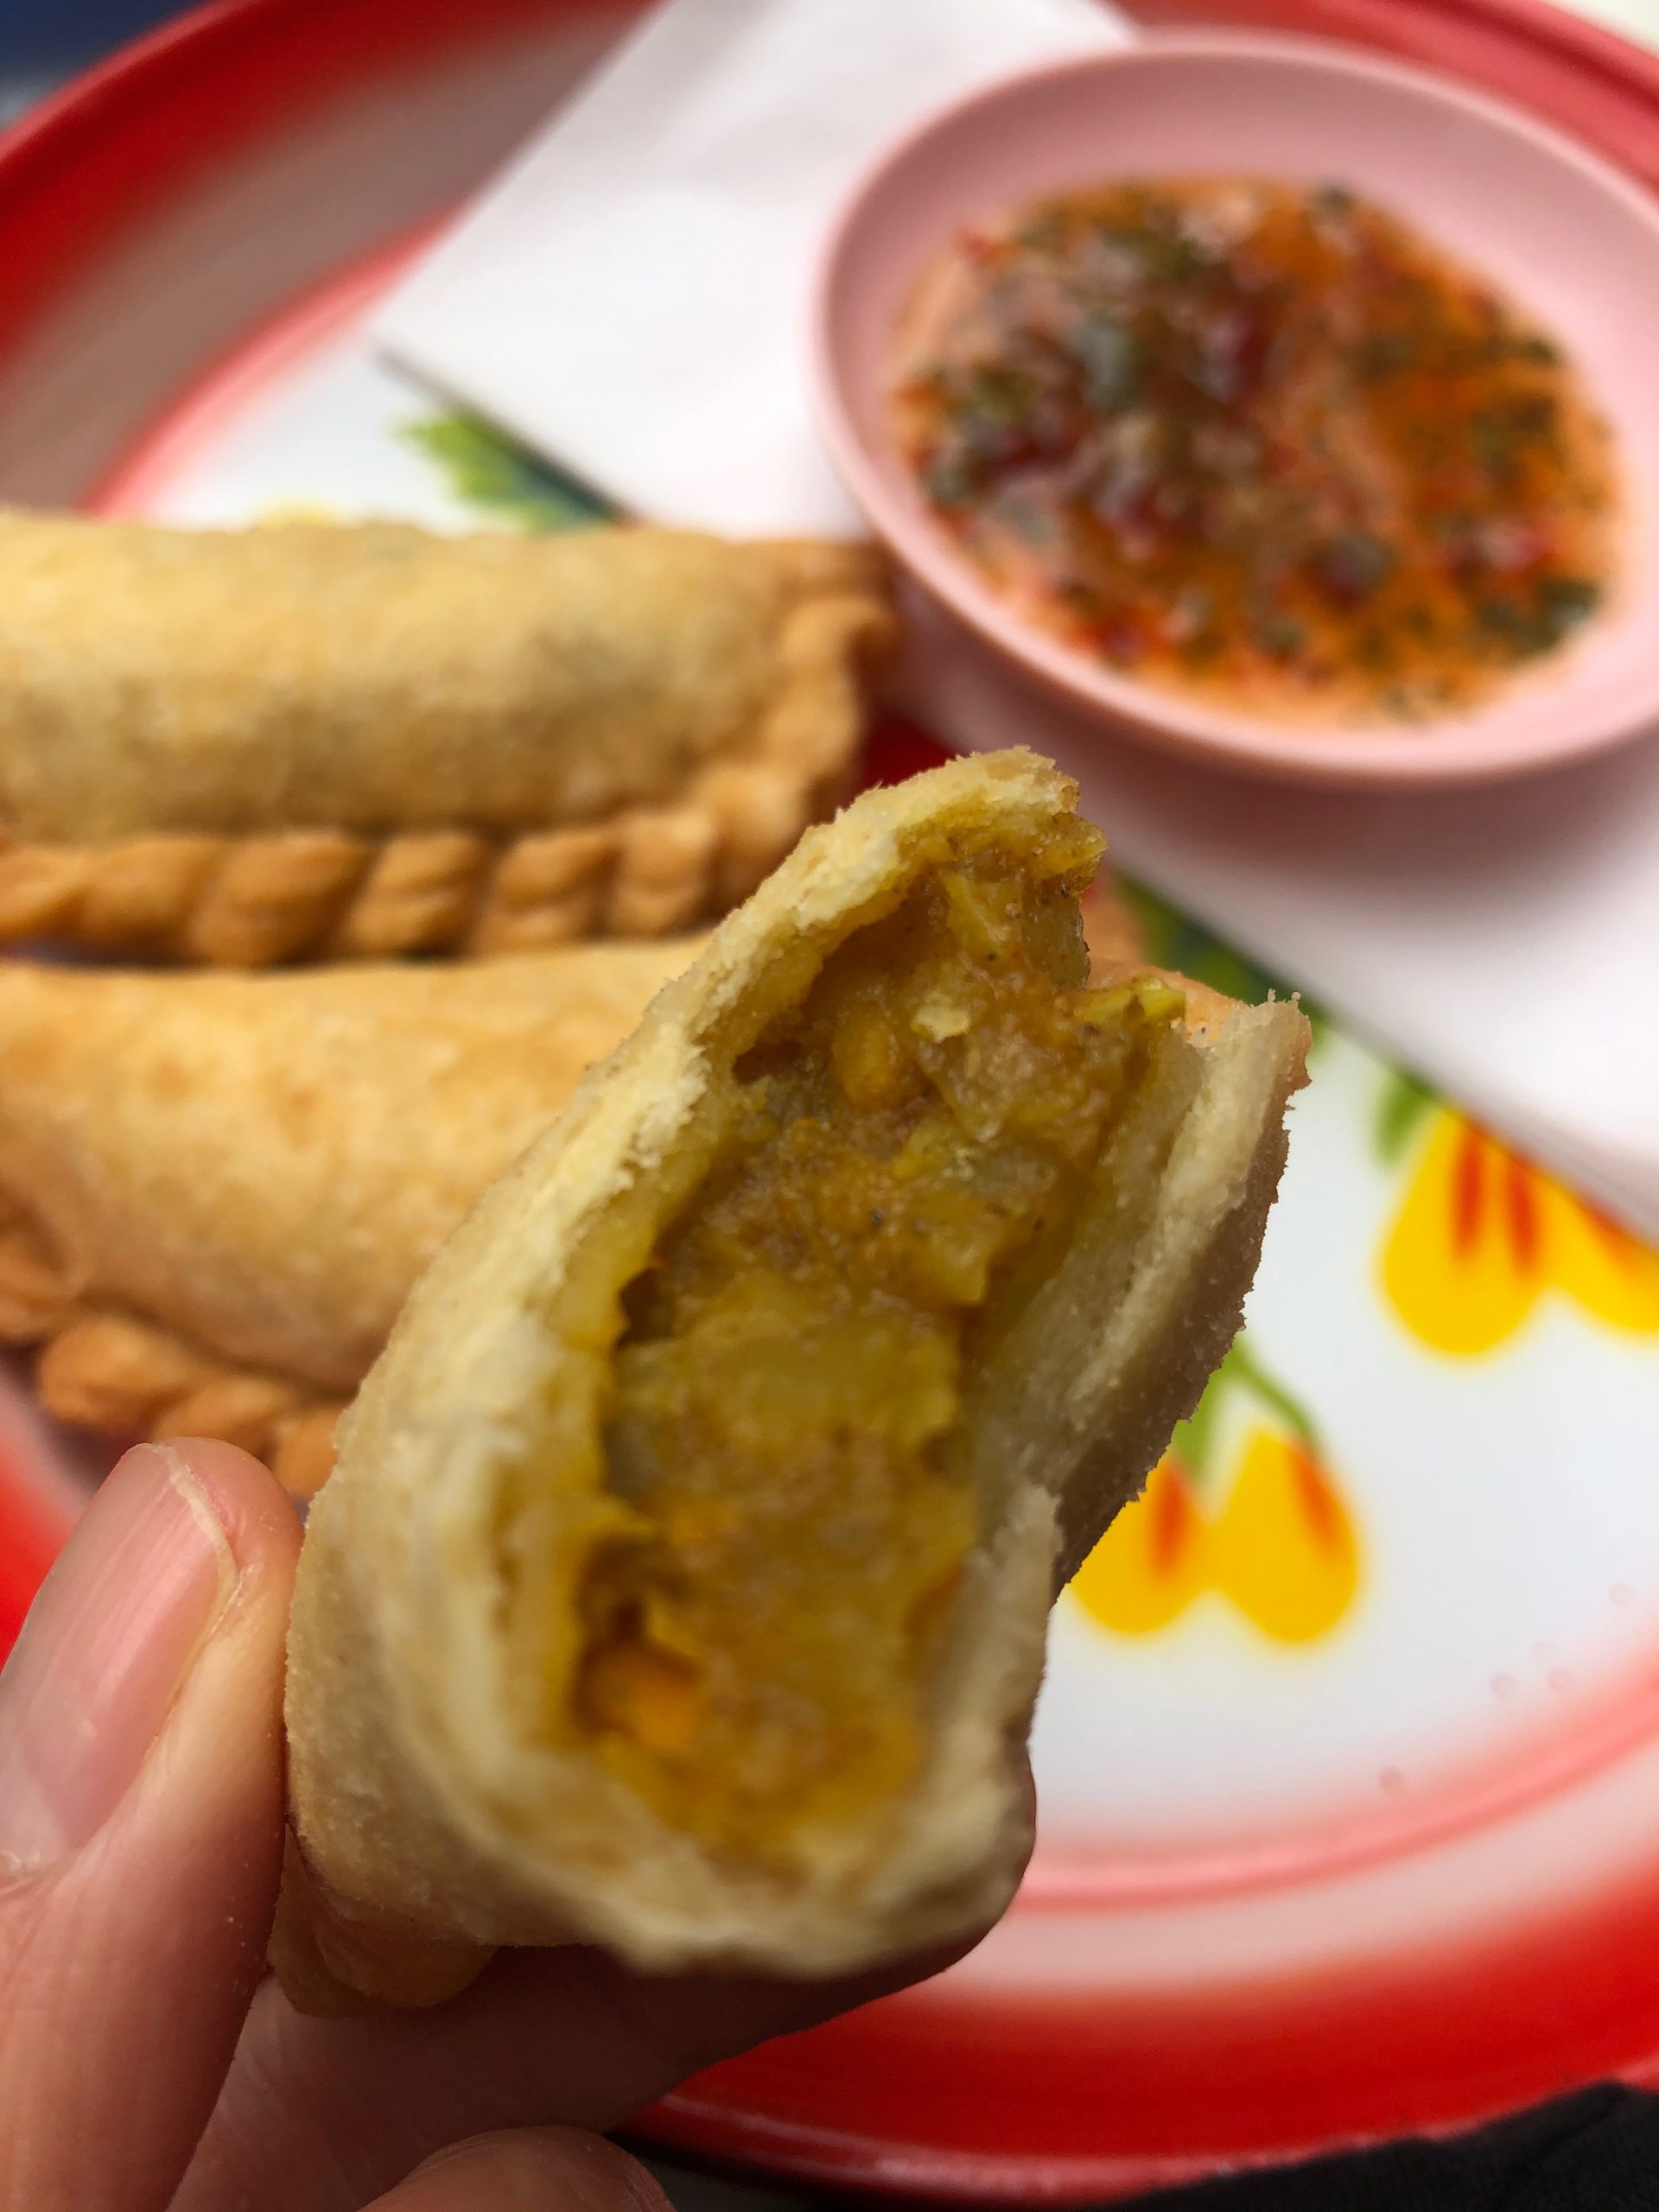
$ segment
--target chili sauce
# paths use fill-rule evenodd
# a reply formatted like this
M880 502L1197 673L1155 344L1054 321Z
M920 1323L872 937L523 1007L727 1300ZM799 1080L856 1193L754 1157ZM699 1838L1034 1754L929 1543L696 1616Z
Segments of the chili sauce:
M1609 436L1558 342L1498 290L1390 214L1341 188L1232 179L1130 181L1042 201L957 239L918 288L901 326L890 402L893 434L937 518L1007 597L1051 631L1124 674L1205 693L1217 703L1296 721L1416 721L1476 703L1519 666L1554 652L1594 613L1609 589L1617 518Z

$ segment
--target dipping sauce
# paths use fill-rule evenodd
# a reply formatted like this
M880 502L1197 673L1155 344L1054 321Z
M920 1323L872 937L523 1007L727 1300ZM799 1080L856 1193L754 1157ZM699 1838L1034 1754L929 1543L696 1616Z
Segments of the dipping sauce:
M1519 665L1553 652L1594 612L1609 588L1616 518L1609 435L1556 341L1491 286L1395 219L1341 188L1230 179L1131 181L1040 202L960 238L920 285L902 324L890 398L892 429L935 514L1006 596L1051 630L1119 671L1281 720L1421 720L1476 702Z

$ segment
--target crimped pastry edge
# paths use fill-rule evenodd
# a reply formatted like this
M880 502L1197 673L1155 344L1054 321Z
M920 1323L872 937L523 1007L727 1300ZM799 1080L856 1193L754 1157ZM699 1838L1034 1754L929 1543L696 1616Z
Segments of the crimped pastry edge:
M210 1435L262 1459L293 1497L314 1497L334 1465L334 1427L346 1406L299 1380L257 1367L238 1367L178 1331L99 1300L64 1296L49 1324L21 1324L4 1287L0 1344L33 1355L33 1392L54 1421L120 1440L159 1442L174 1435ZM0 1267L8 1269L16 1246L9 1236Z
M604 821L551 825L494 837L461 824L371 836L317 827L235 836L161 832L91 845L10 838L0 823L0 944L39 938L195 964L251 969L302 959L357 960L438 952L479 954L550 949L592 935L659 936L739 904L795 844L804 829L845 798L864 721L863 694L869 667L892 649L897 629L874 548L779 540L772 547L792 592L779 638L779 684L750 748L709 763L674 804L626 807Z

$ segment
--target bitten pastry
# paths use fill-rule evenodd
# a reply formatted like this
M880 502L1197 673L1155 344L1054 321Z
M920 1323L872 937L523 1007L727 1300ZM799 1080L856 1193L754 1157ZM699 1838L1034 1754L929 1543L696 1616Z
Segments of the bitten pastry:
M296 959L545 948L589 934L654 935L682 929L740 900L845 789L863 720L862 676L893 623L875 554L869 548L800 542L736 543L699 534L631 526L535 538L490 532L450 537L394 523L193 531L0 509L0 941L44 936L104 950L248 968Z
M1027 753L962 760L863 798L803 842L467 1218L422 1280L342 1426L339 1464L313 1510L293 1614L288 1696L294 1856L275 1955L297 2002L432 2001L464 1983L492 1945L597 1941L645 1970L717 1965L808 1975L855 1969L982 1923L1009 1896L1028 1838L1020 1770L1052 1593L1141 1482L1233 1335L1284 1156L1286 1101L1302 1078L1306 1025L1294 1006L1243 1008L1150 973L1090 989L1077 903L1101 852L1068 781Z
M699 940L671 939L421 969L387 964L267 976L99 974L0 961L0 1342L40 1348L36 1385L48 1408L67 1421L118 1436L219 1435L268 1457L291 1488L308 1491L330 1464L334 1420L383 1343L412 1281L480 1192L549 1124L587 1069L626 1035L661 984L690 959Z

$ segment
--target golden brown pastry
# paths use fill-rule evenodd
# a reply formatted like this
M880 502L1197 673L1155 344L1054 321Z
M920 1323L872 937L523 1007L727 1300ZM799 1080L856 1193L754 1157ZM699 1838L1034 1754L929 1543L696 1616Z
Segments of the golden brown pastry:
M36 1372L42 1401L60 1419L114 1435L219 1435L266 1455L295 1489L311 1489L329 1464L334 1418L376 1354L418 1272L477 1195L553 1118L585 1071L630 1031L658 986L689 961L698 940L674 939L426 968L385 964L266 976L100 974L0 961L0 1343L41 1346Z
M288 1700L295 1861L276 1950L299 2002L430 2001L465 1982L492 1944L598 1941L643 1969L717 1965L809 1975L855 1969L975 1927L1007 1901L1028 1839L1020 1770L1053 1592L1141 1484L1234 1333L1284 1155L1286 1100L1302 1078L1306 1024L1293 1006L1246 1009L1148 974L1091 990L1077 905L1101 850L1066 779L1027 753L959 761L855 804L802 842L461 1227L423 1279L343 1424L338 1466L313 1509L292 1622Z
M654 935L681 929L741 899L844 789L862 725L861 673L892 626L876 556L868 548L800 542L735 543L698 534L628 526L537 538L489 532L448 537L402 524L284 524L238 531L193 531L0 509L0 941L39 937L188 961L251 967L302 957L384 957L432 950L501 950L556 945L588 934Z

